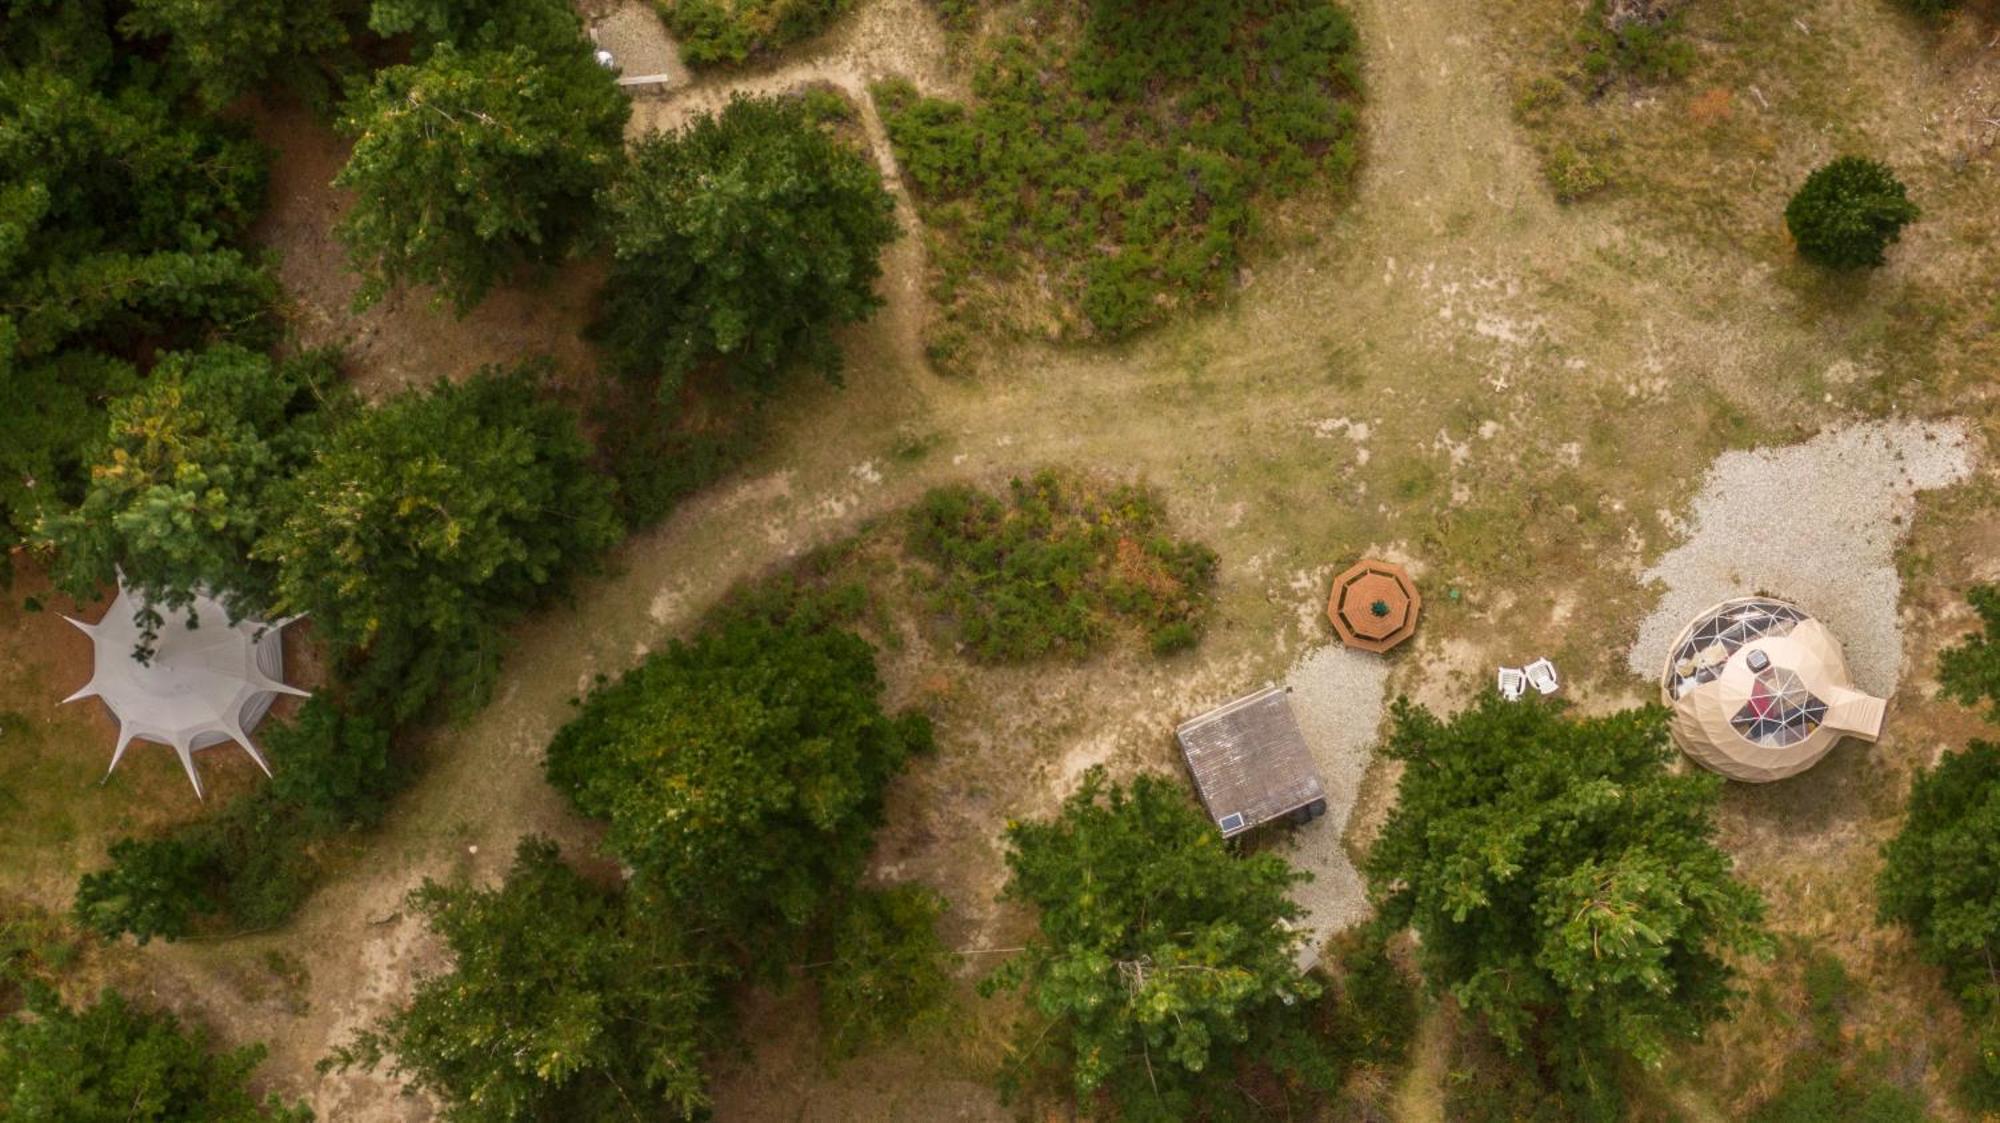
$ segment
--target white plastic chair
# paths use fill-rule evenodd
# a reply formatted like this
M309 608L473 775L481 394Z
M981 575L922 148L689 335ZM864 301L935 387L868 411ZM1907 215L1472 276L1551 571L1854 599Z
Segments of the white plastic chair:
M1543 695L1553 694L1560 688L1560 682L1556 667L1551 661L1544 657L1535 660L1524 668L1524 673L1530 683Z
M1528 676L1521 668L1503 667L1498 668L1498 692L1505 701L1519 701L1523 696L1528 684Z

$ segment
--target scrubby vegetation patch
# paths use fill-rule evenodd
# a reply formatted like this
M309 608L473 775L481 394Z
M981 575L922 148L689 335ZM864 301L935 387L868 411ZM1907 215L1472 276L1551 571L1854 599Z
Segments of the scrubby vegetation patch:
M1087 7L1037 6L1032 20L976 46L973 106L921 96L904 81L884 82L875 91L890 137L933 236L934 294L946 308L943 339L982 325L1042 328L1063 338L1123 336L1216 297L1239 266L1260 200L1293 193L1310 181L1340 184L1354 165L1357 36L1344 11L1323 0L1202 0L1173 4L1101 0Z
M1080 478L1046 470L1027 481L1010 482L1010 503L969 486L944 487L928 493L911 514L907 548L930 567L929 584L936 608L953 620L959 637L974 658L997 662L1022 661L1053 654L1080 655L1092 650L1123 622L1140 627L1155 652L1165 654L1191 646L1199 640L1214 579L1216 556L1203 544L1169 537L1162 508L1149 491L1133 485L1102 489Z

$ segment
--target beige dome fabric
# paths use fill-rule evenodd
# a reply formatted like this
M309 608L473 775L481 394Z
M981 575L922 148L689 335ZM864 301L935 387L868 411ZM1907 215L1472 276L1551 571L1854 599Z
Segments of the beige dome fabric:
M1854 689L1837 639L1818 621L1792 605L1767 598L1740 598L1715 605L1691 622L1672 647L1662 677L1663 702L1671 708L1670 730L1678 745L1697 762L1732 779L1764 783L1794 775L1814 765L1844 736L1872 742L1879 737L1886 703Z
M284 684L279 631L289 620L270 625L248 619L230 623L226 609L213 598L197 595L193 603L193 628L188 610L164 610L150 659L142 663L134 656L142 637L134 617L136 602L121 585L118 595L96 625L65 617L92 639L95 670L90 681L63 702L98 696L120 723L119 735L110 767L115 769L133 740L153 741L174 748L199 798L206 794L192 753L231 741L240 745L268 776L269 766L249 736L280 693L307 697L307 692Z

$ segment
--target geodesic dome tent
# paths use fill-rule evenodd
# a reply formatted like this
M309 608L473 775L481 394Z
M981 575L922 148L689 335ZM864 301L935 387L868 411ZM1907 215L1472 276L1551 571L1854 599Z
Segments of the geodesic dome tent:
M1670 731L1681 748L1698 763L1731 778L1748 782L1766 782L1792 776L1813 766L1844 736L1872 742L1880 735L1886 702L1853 688L1840 643L1824 625L1794 605L1769 598L1745 597L1722 602L1695 617L1672 645L1662 677L1662 699L1671 709Z
M115 769L135 739L165 744L176 751L198 797L206 797L193 753L232 741L241 746L268 776L271 769L249 736L280 693L305 697L309 693L283 683L281 630L290 619L267 624L245 618L231 623L224 605L206 595L195 595L190 609L165 609L148 659L138 658L142 637L135 610L139 606L121 583L117 596L96 625L65 617L93 640L94 670L91 680L63 702L98 697L120 724L110 769Z

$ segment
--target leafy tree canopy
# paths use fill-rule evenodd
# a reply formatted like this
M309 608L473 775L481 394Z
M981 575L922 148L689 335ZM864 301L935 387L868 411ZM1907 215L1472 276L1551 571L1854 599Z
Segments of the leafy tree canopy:
M259 1101L245 1085L265 1052L260 1045L222 1053L212 1052L205 1031L183 1031L174 1017L137 1012L114 992L106 991L95 1003L78 1011L65 1006L44 986L30 988L30 1017L0 1021L0 1119L59 1120L63 1123L310 1123L314 1115L303 1105L286 1106L274 1096Z
M1965 705L1976 706L1985 701L1989 718L2000 715L2000 586L1980 585L1969 590L1968 599L1980 622L1980 630L1940 654L1939 676L1945 695Z
M197 918L221 906L210 887L216 871L215 855L196 839L171 837L147 840L123 838L109 846L110 866L83 875L78 886L73 910L79 923L109 939L129 932L141 946L156 937L172 941L191 935Z
M1918 207L1908 199L1906 189L1886 165L1865 157L1844 155L1812 172L1785 208L1785 220L1802 255L1818 264L1840 268L1883 265L1885 249L1899 237L1901 228L1921 215Z
M829 955L819 980L819 1010L824 1039L831 1056L851 1056L871 1044L891 1038L944 1006L950 990L949 968L955 958L940 941L935 924L948 906L939 894L916 884L859 891L843 908L832 926Z
M88 488L79 506L46 513L37 537L58 551L56 578L65 591L86 598L113 581L118 571L155 606L184 606L199 589L210 588L227 597L234 611L261 609L269 597L268 576L250 562L249 551L273 515L270 491L305 463L324 431L318 407L338 390L333 355L321 351L281 362L227 343L205 351L164 356L138 390L110 404L108 433L92 454Z
M1558 705L1505 703L1490 694L1448 722L1399 700L1386 752L1406 762L1397 805L1367 861L1367 872L1383 923L1417 930L1420 965L1429 983L1475 1013L1512 1053L1529 1049L1561 1074L1584 1105L1616 1102L1612 1069L1619 1058L1657 1064L1672 1039L1692 1037L1725 1012L1734 975L1726 956L1763 948L1761 898L1732 875L1729 858L1712 842L1720 780L1704 772L1670 773L1664 711L1652 706L1594 718L1569 718Z
M218 109L245 93L259 89L274 74L289 78L315 70L314 57L346 46L349 32L331 0L131 0L131 9L118 23L122 32L133 37L165 39L170 60L190 77L204 103Z
M328 1064L376 1066L393 1053L394 1071L443 1099L450 1123L515 1123L522 1120L659 1120L662 1106L679 1118L691 1118L708 1103L699 1062L711 1036L711 972L650 909L593 886L562 863L554 843L530 836L522 841L505 884L491 890L426 883L411 899L453 953L452 971L420 980L410 1003L337 1052Z
M275 280L240 248L247 225L263 202L265 153L237 128L184 110L186 100L171 71L137 64L118 51L102 7L82 4L16 7L0 22L0 232L0 550L30 530L44 503L81 499L86 448L103 434L103 401L130 390L151 353L231 338L257 347L271 339ZM16 44L38 43L40 51L12 53Z
M1027 1034L1027 1061L1067 1073L1078 1095L1107 1094L1125 1120L1194 1118L1200 1105L1233 1098L1239 1061L1275 1061L1304 1026L1305 1002L1320 990L1293 962L1299 935L1288 925L1302 914L1285 894L1303 876L1273 853L1238 857L1178 787L1157 777L1140 776L1126 789L1107 783L1101 770L1091 773L1052 821L1010 824L1006 897L1036 907L1040 923L1026 950L985 982L985 990L1025 987L1031 1007L1047 1028Z
M463 312L523 265L553 263L574 249L595 220L594 202L623 158L622 135L630 102L577 41L573 50L546 53L529 46L464 51L445 43L421 63L387 68L350 100L339 125L357 144L335 182L358 196L337 231L366 280L358 298L364 304L380 298L392 285L433 284Z
M852 0L656 0L656 6L681 50L683 59L692 66L741 63L753 56L761 56L816 35L852 6Z
M419 60L441 43L463 49L507 50L521 45L549 55L578 52L582 39L582 26L574 8L559 0L373 0L368 9L369 28L382 36L413 35Z
M258 540L253 557L275 567L275 611L312 614L317 635L343 660L368 664L356 688L386 701L390 720L407 719L442 692L461 710L482 700L496 673L503 627L620 537L607 483L593 472L574 414L537 396L540 367L528 365L509 372L487 369L461 385L445 383L391 400L336 430L275 502L282 519Z
M631 167L608 195L614 263L599 331L614 361L628 373L663 376L661 395L672 398L684 375L712 360L738 385L767 390L795 363L836 375L840 358L831 329L865 319L880 302L874 293L881 251L897 234L892 201L872 160L819 127L798 99L755 99L738 96L719 115L702 117L677 135L647 137L635 146Z
M579 717L559 732L548 749L548 776L585 814L611 820L607 844L670 902L675 914L710 924L767 965L784 955L770 940L811 925L862 870L881 811L883 789L911 753L929 748L930 726L921 716L888 717L879 706L881 686L868 642L845 630L743 614L719 623L688 643L676 642L588 699Z
M2000 1105L2000 986L1993 967L2000 958L2000 745L1976 741L1914 777L1904 828L1883 847L1884 865L1877 882L1880 919L1908 928L1924 958L1944 968L1950 989L1980 1026L1982 1072L1973 1079L1973 1093L1988 1106Z

